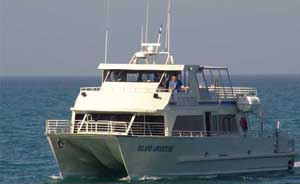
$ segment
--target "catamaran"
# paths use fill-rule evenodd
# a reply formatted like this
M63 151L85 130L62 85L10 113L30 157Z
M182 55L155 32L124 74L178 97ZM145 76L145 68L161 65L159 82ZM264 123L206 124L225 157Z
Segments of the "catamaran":
M146 177L194 176L243 173L285 170L292 169L294 165L295 152L294 139L287 133L279 129L279 123L277 123L273 130L264 130L263 117L263 109L255 88L247 87L233 87L228 69L224 67L217 67L201 65L194 65L174 64L174 59L170 51L170 25L167 24L167 49L161 49L161 27L158 36L157 43L141 42L141 49L134 54L128 64L115 64L101 63L98 68L102 73L102 85L95 87L82 87L72 108L70 120L47 120L45 133L60 170L63 176L129 177L131 180ZM251 116L255 116L257 121L251 121Z

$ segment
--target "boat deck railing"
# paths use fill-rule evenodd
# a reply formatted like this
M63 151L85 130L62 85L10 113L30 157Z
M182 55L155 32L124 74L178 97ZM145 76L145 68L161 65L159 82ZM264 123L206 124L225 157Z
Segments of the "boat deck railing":
M233 99L239 97L237 96L246 95L257 95L257 89L252 87L209 87L207 88L211 98L214 99ZM154 89L144 88L133 88L135 89L130 88L130 89L125 88L123 89L118 89L118 91L123 91L136 93L136 92L140 93L144 93L163 92L170 92L170 90L169 89L159 88L155 91L152 90ZM81 87L80 90L81 92L90 91L101 91L101 87ZM189 94L192 92L190 88L185 88L180 90L177 92L181 94L187 93L185 94ZM207 89L205 88L201 88L200 86L200 89ZM113 90L115 89L110 89Z
M105 91L114 92L119 92L136 93L146 93L163 92L170 92L169 89L162 89L160 88L156 90L154 88L154 90L150 88L131 88L125 87L121 87L119 88L109 88L105 89ZM92 91L96 92L98 91L102 91L103 88L99 87L81 87L80 90L80 92Z
M257 94L257 90L256 88L248 87L209 87L208 90L212 98L222 99L226 99L237 98L238 96L245 95L252 95L256 96Z
M46 123L46 134L92 134L115 135L143 136L165 136L165 130L164 126L162 122L135 122L129 127L129 122L104 121L85 121L87 122L76 121L75 124L71 124L71 122L67 120L48 120ZM248 135L259 136L266 135L270 135L274 134L274 131L270 132L254 131L244 132L242 133L238 131L204 131L182 130L173 130L170 136L177 137L196 137L219 136L229 135L233 136ZM289 133L282 131L277 131L280 135Z
M127 122L117 121L111 121L107 120L95 121L91 120L93 121L83 121L85 122L79 121L75 121L73 128L73 133L77 133L94 134L92 133L101 134L107 134L122 135L126 135L126 131L128 127L128 123Z
M201 137L210 136L227 135L240 135L240 132L233 132L217 131L200 131L184 130L173 130L172 132L172 136L187 137Z
M45 132L48 134L66 134L71 133L71 122L68 120L49 120L47 121L46 122L46 128Z
M98 121L75 121L73 125L69 120L48 120L46 123L46 134L68 134L72 133L83 134L95 134L118 135L148 135L152 136L157 135L164 135L164 124L161 122L136 122L132 123L131 127L129 129L129 122L115 121L102 120Z

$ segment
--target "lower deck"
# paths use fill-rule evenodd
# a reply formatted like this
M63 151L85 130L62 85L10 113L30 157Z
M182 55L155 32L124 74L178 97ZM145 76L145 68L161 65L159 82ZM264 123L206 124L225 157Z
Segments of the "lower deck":
M192 136L190 137L198 136L198 137L227 134L231 134L244 135L248 130L245 114L237 113L233 107L229 107L230 111L218 113L214 112L199 112L197 108L191 109L181 109L164 112L159 114L123 113L97 113L89 112L81 113L73 112L72 119L70 120L48 120L46 123L46 133L66 133L116 135L157 136ZM242 120L246 122L246 127L243 127Z
M135 122L130 127L129 123L124 122L108 121L86 121L82 123L82 121L77 121L73 124L70 120L48 120L46 123L46 133L51 134L90 134L113 135L120 135L143 136L166 136L165 134L166 130L163 122ZM199 137L209 136L226 135L243 135L246 133L240 133L237 128L231 129L233 130L227 129L224 131L216 131L198 130L184 129L180 127L175 124L174 128L168 136ZM256 134L262 133L257 131Z
M48 133L47 137L57 161L60 169L64 176L87 176L110 177L123 177L128 176L132 179L137 179L146 176L157 176L161 177L178 176L193 176L255 172L262 171L267 171L286 170L293 167L295 152L293 146L293 141L285 134L281 133L276 136L275 134L254 134L250 133L246 136L238 135L227 135L196 137L160 136L134 136L112 135L86 134L70 133Z

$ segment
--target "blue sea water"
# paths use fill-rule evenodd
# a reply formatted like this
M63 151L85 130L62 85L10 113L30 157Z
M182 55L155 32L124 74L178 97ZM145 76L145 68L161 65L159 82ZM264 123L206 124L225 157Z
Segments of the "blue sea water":
M78 179L65 179L63 180L58 177L59 171L44 135L45 119L70 119L70 108L73 104L78 93L79 87L86 86L97 86L100 81L98 77L1 77L0 82L0 183L6 184L15 183L105 183L117 184L126 183L129 181L76 178ZM261 100L264 105L265 113L265 124L267 129L271 129L276 121L281 121L281 128L287 130L292 133L296 140L296 147L298 152L300 149L300 75L276 75L256 76L253 75L249 76L232 76L234 86L253 86L257 87ZM195 184L202 183L217 183L221 184L242 183L300 183L300 168L290 172L278 172L248 175L222 176L195 178L159 179L152 179L144 181L135 181L132 183L174 184L179 183Z

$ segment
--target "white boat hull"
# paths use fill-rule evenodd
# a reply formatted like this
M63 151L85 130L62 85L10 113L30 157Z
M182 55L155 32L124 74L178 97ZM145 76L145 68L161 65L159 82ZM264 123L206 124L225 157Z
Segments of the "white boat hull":
M48 139L61 171L64 176L85 176L108 177L123 177L128 176L132 179L155 176L159 177L182 176L215 175L267 171L286 170L293 167L295 154L293 150L293 144L287 136L281 136L279 140L278 149L274 154L275 136L250 136L232 135L200 137L144 137L126 136L74 134L48 134Z

